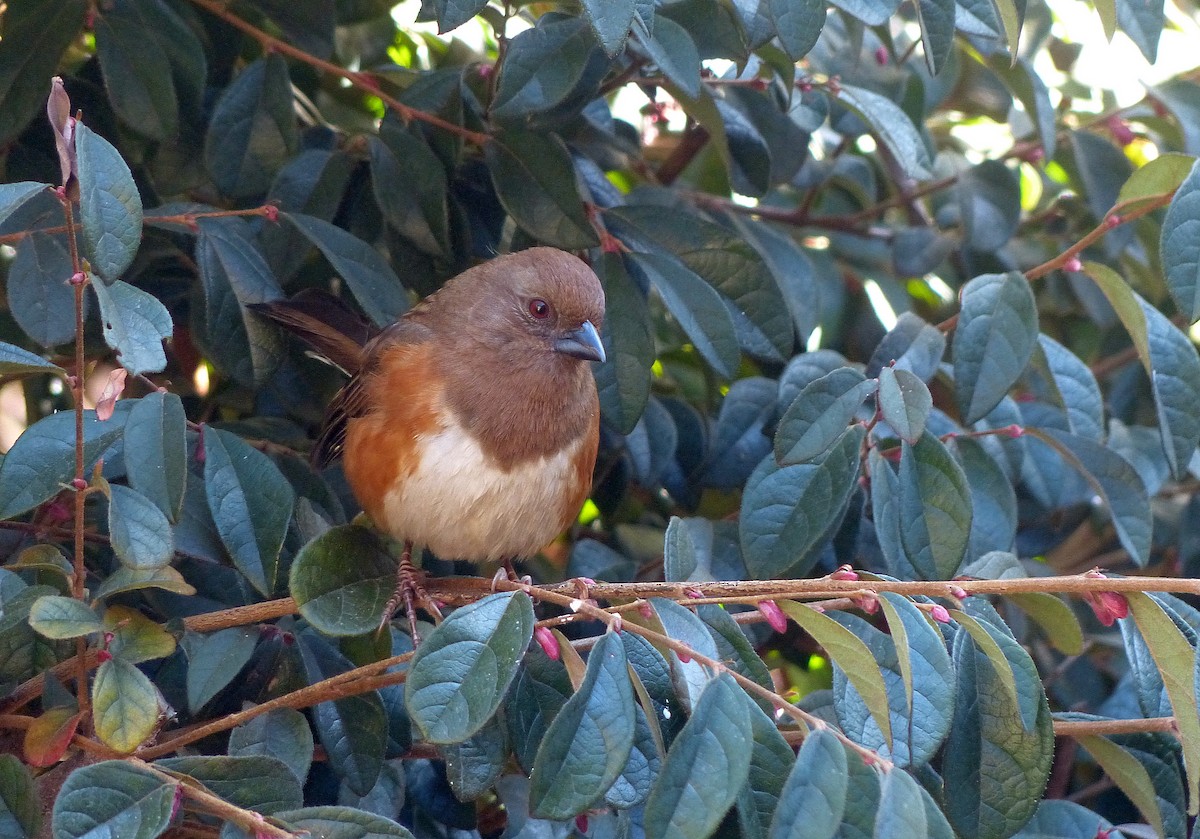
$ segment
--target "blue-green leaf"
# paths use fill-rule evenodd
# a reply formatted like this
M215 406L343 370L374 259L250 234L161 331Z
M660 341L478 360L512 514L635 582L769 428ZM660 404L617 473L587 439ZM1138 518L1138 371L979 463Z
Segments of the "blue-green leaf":
M969 484L961 467L938 438L926 430L916 444L903 443L899 475L900 502L899 509L900 537L908 560L924 579L951 579L965 556L970 536L973 513Z
M956 395L963 422L969 424L981 419L998 404L1024 370L1036 344L1038 332L1038 321L1035 301L1026 279L1018 271L1004 274L989 274L974 278L963 287L961 294L962 305L952 347Z
M74 288L64 280L73 274L73 265L64 237L35 231L30 233L19 245L15 257L10 265L6 286L11 314L24 332L40 344L48 347L72 341L75 333L74 310Z
M899 768L893 768L882 776L880 784L880 799L875 828L874 839L905 839L909 837L928 836L925 803L921 789L911 775Z
M132 262L141 240L143 213L141 199L128 166L113 146L82 123L77 123L75 137L80 193L80 218L83 234L84 252L93 270L109 282L116 280Z
M773 455L768 455L750 477L744 490L739 525L741 542L746 566L755 579L774 579L786 573L802 575L817 561L816 550L838 524L843 510L856 488L865 428L855 425L845 431L824 456L812 462L788 467L778 466Z
M110 285L95 280L90 284L97 297L99 305L105 342L115 351L122 366L133 375L163 371L167 360L161 342L172 337L173 325L169 311L156 297L121 280L114 280Z
M171 527L166 515L147 497L133 488L113 483L109 488L109 534L114 552L125 566L136 569L153 569L169 565L174 555L174 545Z
M892 100L864 88L842 84L835 97L864 121L875 138L888 148L906 176L916 180L928 179L931 175L931 163L925 143L910 117Z
M746 712L750 717L753 736L753 746L747 782L739 794L736 806L738 819L743 836L766 837L781 800L786 781L792 771L796 758L793 749L780 732L773 718L774 708L771 717L747 695L745 700Z
M578 690L560 710L544 736L530 775L531 814L538 818L560 820L578 815L600 799L616 780L629 757L635 731L635 704L621 639L611 631L602 635L589 654L586 672Z
M40 801L31 771L15 754L0 755L0 834L18 839L31 839L38 834L42 817Z
M386 604L396 589L396 560L387 551L374 530L352 524L332 528L306 544L295 557L289 571L289 590L296 601L301 615L323 634L338 636L362 635L377 630ZM353 562L347 562L346 557L353 557Z
M811 461L823 455L845 432L847 426L861 407L864 400L877 390L877 381L866 379L859 371L849 367L841 367L811 382L802 389L780 419L776 429L774 446L776 459L782 467Z
M274 593L280 553L295 499L294 490L268 456L250 446L234 433L206 426L204 436L205 456L204 469L206 494L215 525L222 541L237 567L260 593L268 597Z
M54 595L45 595L34 601L30 608L28 617L29 625L34 631L47 638L56 639L79 638L101 630L102 626L100 618L91 607L82 601L69 597Z
M583 9L597 39L609 57L614 58L621 52L628 37L637 8L637 0L583 0Z
M525 593L495 593L454 611L422 642L412 662L406 684L406 706L410 716L424 738L433 743L459 743L478 731L496 711L516 673L522 656L533 635L533 605Z
M260 755L227 756L219 755L189 755L162 759L154 765L169 771L182 774L202 784L215 795L239 807L268 815L299 807L303 802L302 781L293 774L287 764L272 756Z
M884 367L879 374L879 406L883 418L902 439L914 445L924 433L925 425L933 405L929 389L919 377L907 370Z
M282 761L302 784L307 779L314 752L313 734L306 717L300 712L289 708L278 708L256 717L232 730L229 737L228 752L231 756L265 755Z
M125 433L128 443L124 459L129 482L132 487L155 503L171 522L176 521L182 508L187 475L186 418L181 398L174 393L153 392L134 402L126 422Z
M197 633L186 633L181 643L188 659L186 682L186 692L189 709L195 714L236 678L253 653L258 641L258 633L247 628L233 627L205 635Z
M605 253L593 264L604 288L606 314L601 334L606 356L606 361L593 367L603 416L619 433L629 434L637 424L649 399L654 350L651 322L645 296L630 277L618 255Z
M1200 164L1193 164L1191 171L1175 193L1163 222L1160 249L1164 273L1170 293L1190 323L1200 319Z
M1033 363L1044 372L1047 384L1055 392L1057 404L1066 412L1072 433L1098 441L1103 441L1105 433L1103 402L1099 386L1089 367L1074 353L1045 334L1037 336L1041 350L1033 355Z
M52 815L52 828L54 839L82 839L86 837L119 836L123 839L156 839L169 825L172 817L177 785L166 781L158 775L125 761L110 760L81 767L70 774L62 786L54 803Z
M735 800L749 773L752 735L751 723L739 694L741 690L731 676L724 674L710 682L693 709L692 714L670 748L658 780L645 806L643 823L647 835L665 839L691 839L711 834Z
M832 839L842 821L847 801L847 760L845 748L835 735L825 729L816 729L806 737L781 793L778 806L771 824L768 839ZM854 806L858 807L863 803L855 800Z

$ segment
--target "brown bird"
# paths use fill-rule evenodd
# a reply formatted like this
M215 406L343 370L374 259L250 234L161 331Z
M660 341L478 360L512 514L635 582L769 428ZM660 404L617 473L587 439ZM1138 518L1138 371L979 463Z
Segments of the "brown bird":
M606 358L599 335L604 315L604 295L597 277L583 261L560 250L538 247L493 259L458 275L378 334L331 305L313 305L313 299L263 304L255 309L291 328L352 377L330 405L313 459L322 465L340 456L353 494L376 527L404 544L397 590L384 615L385 622L402 602L414 624L414 598L432 610L413 574L411 548L426 547L442 559L481 562L531 556L572 523L590 490L599 436L599 408L595 383L587 362Z

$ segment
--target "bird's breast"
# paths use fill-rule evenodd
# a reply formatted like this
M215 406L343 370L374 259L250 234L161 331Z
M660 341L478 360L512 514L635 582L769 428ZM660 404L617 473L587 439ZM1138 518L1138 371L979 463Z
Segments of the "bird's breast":
M440 424L412 436L412 449L389 453L385 445L364 449L373 462L372 475L390 475L374 503L369 503L371 489L360 490L353 470L346 470L352 486L376 525L394 537L427 547L441 558L483 561L530 556L550 542L574 520L590 488L597 444L592 434L584 434L555 453L503 466L447 412L442 412Z

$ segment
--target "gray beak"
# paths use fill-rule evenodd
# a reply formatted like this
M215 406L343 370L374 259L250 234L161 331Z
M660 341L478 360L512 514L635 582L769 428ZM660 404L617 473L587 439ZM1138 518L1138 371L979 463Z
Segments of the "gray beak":
M565 334L554 341L553 347L555 351L561 353L585 360L601 362L605 361L606 355L599 335L594 325L589 321L584 321L580 327Z

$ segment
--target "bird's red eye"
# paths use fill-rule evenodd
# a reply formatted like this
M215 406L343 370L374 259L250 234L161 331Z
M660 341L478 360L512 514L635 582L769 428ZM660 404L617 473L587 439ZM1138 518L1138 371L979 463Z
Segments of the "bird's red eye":
M534 299L529 302L528 309L531 315L537 319L544 319L548 317L550 313L550 308L548 303L541 299Z

